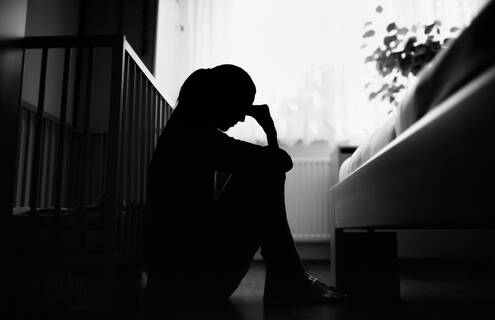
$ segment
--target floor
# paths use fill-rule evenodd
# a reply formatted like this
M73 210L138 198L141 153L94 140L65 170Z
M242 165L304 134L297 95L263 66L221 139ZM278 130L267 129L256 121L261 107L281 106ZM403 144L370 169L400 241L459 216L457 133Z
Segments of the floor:
M374 319L429 319L433 320L448 319L495 319L495 267L491 264L470 264L466 265L438 264L417 265L409 263L401 267L400 277L401 287L401 299L397 302L360 303L352 302L343 304L317 305L277 308L264 308L262 301L265 269L262 261L254 261L248 273L227 304L217 307L198 307L178 308L173 313L164 301L163 314L150 319L166 319L189 320L193 319L264 320L315 320L342 319L351 320ZM22 314L28 313L33 316L21 316L14 319L70 319L75 320L98 319L107 320L113 318L110 314L92 314L75 310L65 314L56 305L45 313L39 313L35 305L24 300L20 306ZM142 299L136 298L136 295L129 295L134 296L118 309L123 312L118 318L122 320L144 320ZM324 282L329 282L330 274L330 266L328 262L306 261L305 264L308 271ZM207 294L208 288L197 288L198 299ZM94 293L83 288L85 295L100 299ZM73 281L72 286L78 287L82 284ZM39 297L30 301L40 301ZM95 280L94 287L99 281Z
M302 319L306 320L333 319L459 319L495 319L495 276L492 269L485 267L474 268L448 267L443 266L434 268L414 267L405 268L401 273L401 301L397 303L381 303L369 305L350 303L339 305L322 305L264 309L262 301L264 274L264 268L261 262L254 262L249 272L239 287L230 299L230 303L221 307L178 310L175 319L226 319L261 320L265 319L278 320ZM325 262L306 262L307 269L314 275L326 282L329 278L329 264Z

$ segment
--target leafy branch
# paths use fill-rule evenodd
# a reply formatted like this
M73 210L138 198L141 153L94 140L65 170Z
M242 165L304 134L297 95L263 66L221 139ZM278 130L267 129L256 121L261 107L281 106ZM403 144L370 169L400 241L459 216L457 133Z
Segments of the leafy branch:
M375 88L368 94L369 101L380 97L382 101L387 100L396 107L399 103L398 98L399 94L406 88L407 80L411 74L415 76L427 65L430 63L440 50L447 46L450 41L454 39L453 35L459 31L459 27L453 27L449 28L450 37L442 37L442 22L436 19L433 23L426 25L415 24L409 28L398 25L394 22L389 23L382 34L381 43L365 59L364 63L374 63L376 68L377 73L381 76L382 83L375 83ZM377 37L377 31L374 29L373 22L369 21L364 24L365 30L362 36L363 39L369 39ZM377 6L376 11L379 15L383 10L382 6ZM370 89L372 84L367 82L365 88ZM360 47L365 49L369 45L365 43Z

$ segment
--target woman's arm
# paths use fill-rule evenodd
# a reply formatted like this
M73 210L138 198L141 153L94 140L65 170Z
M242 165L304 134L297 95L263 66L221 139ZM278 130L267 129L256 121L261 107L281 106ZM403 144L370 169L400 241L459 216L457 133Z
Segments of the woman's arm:
M263 105L254 105L248 115L254 118L263 129L267 137L267 142L269 147L275 148L279 148L277 137L277 132L275 127L274 122L269 111L269 106L265 104Z
M244 172L242 173L267 171L272 172L288 172L292 167L292 160L285 150L279 148L276 137L273 132L267 133L267 137L270 137L269 146L262 146L235 139L217 129L213 137L202 136L206 139L203 145L208 147L207 152L205 149L204 154L208 156L212 164L217 169L229 173Z

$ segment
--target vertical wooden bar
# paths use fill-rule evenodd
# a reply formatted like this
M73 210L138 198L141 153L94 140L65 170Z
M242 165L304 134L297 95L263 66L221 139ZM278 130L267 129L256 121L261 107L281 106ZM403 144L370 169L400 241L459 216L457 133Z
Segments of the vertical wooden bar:
M58 133L57 153L55 165L55 194L54 205L56 213L59 217L60 213L62 194L62 181L64 173L64 167L63 162L65 150L66 132L67 105L68 99L69 76L70 70L71 48L66 47L64 53L63 78L61 98L61 109Z
M26 130L25 111L22 105L20 105L20 109L18 137L19 145L17 152L16 180L15 187L15 206L22 206L22 192L23 192L22 188L23 182L25 175L25 171L23 165L25 156L24 152L24 148L23 146L27 144Z
M162 97L163 111L163 124L162 131L165 126L168 118L168 112L167 103L165 99L163 98Z
M120 200L121 185L119 179L121 152L120 140L122 136L122 115L124 76L125 50L125 39L123 36L117 38L112 47L111 87L110 98L110 107L108 147L108 157L106 167L107 176L106 181L105 222L104 230L105 232L105 240L104 251L105 259L104 263L105 269L105 281L108 292L107 296L109 300L106 305L113 309L116 307L115 293L116 293L116 265L117 239L116 220L121 209Z
M74 49L75 68L74 79L74 88L72 114L68 122L70 125L70 138L68 141L68 165L67 172L68 176L67 181L66 197L67 205L70 207L77 205L81 205L80 201L82 188L81 184L82 172L81 163L82 153L82 149L80 145L80 134L78 131L79 121L81 110L81 92L83 69L84 51L82 47L76 46Z
M86 204L89 200L89 195L91 187L91 183L93 179L90 171L91 167L90 148L91 145L89 129L90 125L91 110L92 86L93 69L94 59L94 55L95 47L89 47L88 60L88 69L86 79L85 104L83 118L84 118L83 129L84 138L83 153L84 164L83 165L84 170L81 170L82 176L80 181L83 182L83 188L81 194L81 204Z
M157 100L157 104L155 118L156 125L155 128L155 149L158 142L158 139L161 133L160 130L160 121L161 95L158 95Z
M153 103L151 109L151 126L150 130L151 136L151 152L150 161L153 154L156 144L156 127L157 129L156 120L157 119L156 114L158 103L158 94L155 89L153 92Z
M56 123L49 121L49 132L50 130L47 151L48 151L47 158L48 158L47 165L47 185L46 196L45 200L46 202L45 206L53 206L53 188L54 166L55 157L54 159L54 153L56 146L56 136L57 138L56 129Z
M66 175L62 181L61 191L62 195L61 201L61 205L64 204L70 208L71 194L73 189L70 186L70 182L72 167L72 162L70 158L71 154L72 145L73 137L73 129L72 125L68 125L66 133L66 143L64 159L67 159L67 161L64 161L64 167L63 169Z
M30 134L27 141L26 152L27 152L26 157L26 172L25 189L24 187L25 193L25 202L26 206L29 206L31 197L31 186L32 180L33 162L34 148L34 144L36 133L36 116L35 112L30 111L28 120L30 124Z
M165 126L166 118L166 103L163 97L160 98L161 106L161 117L160 121L161 123L160 130L163 130Z
M43 47L42 52L41 67L38 100L37 116L35 126L35 131L34 154L32 166L33 166L30 193L30 208L33 215L37 214L38 197L40 168L42 126L42 122L44 110L45 91L46 81L47 63L48 49Z
M139 139L141 127L140 124L140 111L142 103L142 86L143 88L142 74L137 66L136 70L138 83L137 92L137 96L135 108L135 128L134 145L135 149L134 156L135 161L133 169L134 183L135 184L134 189L134 198L137 204L139 201L139 182L140 184L139 177L140 159L139 155L140 151L140 139Z
M105 168L104 166L106 162L105 150L106 150L105 140L105 136L101 134L99 135L98 136L98 144L97 142L98 150L98 158L96 163L100 164L98 167L98 185L96 195L97 197L101 197L102 193L103 195L105 191L104 187L105 185L105 178L104 180L105 172Z
M147 169L149 149L148 129L149 125L148 121L149 117L149 113L150 97L149 93L151 88L151 83L147 79L144 75L145 87L143 99L143 104L141 112L142 116L142 133L141 137L142 149L141 157L142 161L142 165L140 173L141 177L141 181L140 185L141 191L141 203L144 203L145 199L146 169Z
M124 74L124 78L122 120L122 125L121 148L122 151L120 176L122 188L121 191L121 201L122 209L118 218L118 232L119 238L118 240L119 252L123 252L125 249L125 245L124 241L125 237L124 222L129 212L129 203L128 198L129 194L128 189L129 179L128 174L129 162L130 124L129 126L130 118L129 113L131 109L130 93L132 90L130 64L130 60L129 56L125 51Z
M71 144L70 152L71 150L70 173L71 178L70 181L70 191L69 198L68 202L70 207L81 204L80 200L81 196L80 197L82 187L80 186L82 182L80 179L82 174L81 163L80 159L82 155L81 139L81 135L77 128L73 128L70 144Z
M164 111L162 115L163 119L162 120L162 130L163 130L166 124L168 117L168 107L166 102L162 97L163 107Z
M43 119L44 125L43 124L42 142L42 170L41 188L40 192L41 196L41 200L39 206L44 207L44 208L48 206L49 186L50 175L49 177L50 169L50 160L51 142L53 137L51 135L51 121L47 117Z
M145 77L139 68L138 69L140 82L139 97L139 104L137 110L137 137L136 135L137 150L136 159L137 157L136 178L136 183L137 187L136 194L136 202L141 204L141 190L142 184L141 180L142 176L141 174L142 170L142 163L143 147L144 145L142 141L143 123L142 124L144 102L145 98Z
M146 204L148 197L147 191L148 185L148 177L149 167L152 157L154 149L155 141L155 117L156 97L157 93L155 88L151 84L150 98L150 102L148 108L148 122L149 124L147 129L148 141L148 147L147 160L145 169L144 174L145 181L144 190L145 198L144 196L144 201ZM138 220L135 221L138 222Z
M22 162L22 169L23 175L21 189L22 190L21 199L22 206L26 205L30 202L27 198L29 194L27 188L28 190L28 184L27 182L29 177L28 173L29 169L29 150L32 127L31 124L31 111L26 108L26 134L25 145L21 147L24 148L24 158Z
M136 151L135 146L136 124L136 118L137 100L136 96L138 91L137 89L138 85L138 76L136 72L137 66L132 62L132 78L131 96L130 100L131 104L129 112L130 121L129 122L130 127L129 132L129 152L126 156L129 163L128 168L128 172L127 176L129 177L128 184L128 192L127 192L129 204L135 200L135 194L134 190L136 185L135 174L136 163L135 158Z
M45 144L44 146L45 138L45 120L43 116L42 115L40 127L41 125L40 140L40 154L38 162L39 170L38 176L39 178L38 183L37 204L37 208L39 208L43 206L42 201L42 195L45 188L43 187L44 178L43 173L44 175L44 166L46 163L45 159L44 161L44 156ZM34 161L33 159L33 165L36 165Z
M138 149L137 158L138 162L137 173L137 202L139 205L142 201L142 171L144 159L143 157L144 153L144 149L145 143L143 138L144 126L144 111L146 103L146 91L147 85L146 81L146 77L139 68L140 78L140 83L141 81L140 90L140 101L138 111L138 130L137 143Z
M157 132L156 134L158 139L161 133L162 127L162 123L163 105L161 97L160 97L158 101L157 118Z
M39 188L38 207L45 207L46 193L47 185L46 187L47 179L47 170L48 172L47 165L48 161L47 156L48 153L47 150L49 146L48 140L49 138L49 122L43 115L42 120L41 130L40 159L40 171L39 175L40 177L39 184Z
M161 95L158 100L157 112L156 119L157 125L156 132L157 142L161 132L161 123L162 115L161 117L162 111Z
M122 115L123 113L122 128L122 138L121 143L122 153L120 177L123 186L125 186L129 183L128 181L127 170L129 163L128 164L129 130L129 124L130 94L129 95L130 87L130 63L128 54L125 54L124 79L123 106ZM128 195L127 188L123 187L122 190L122 198L124 202L124 208ZM125 207L124 210L125 213Z
M23 135L25 126L24 115L25 111L22 102L22 80L25 71L24 68L26 51L25 48L17 48L18 53L17 55L21 63L17 65L19 74L15 75L19 79L18 96L14 101L18 101L17 109L8 109L10 106L2 104L4 110L6 107L8 110L2 112L2 118L8 118L16 112L17 114L17 118L15 123L17 132L16 140L14 145L16 148L11 151L16 153L15 154L15 174L12 182L15 189L15 205L23 206L24 198L26 173L24 165L23 167L25 155L23 145L28 143L29 132L25 135ZM0 81L0 93L7 88L15 92L16 87L11 85L16 83L9 83L7 87ZM2 54L0 50L0 69L2 66ZM8 182L8 177L4 175L4 179ZM6 102L8 101L9 96L6 96ZM8 150L5 155L8 157ZM4 145L2 149L5 153ZM10 98L12 97L12 93L10 93ZM4 100L1 96L0 100ZM3 69L2 72L6 72ZM14 80L12 77L10 80ZM4 190L5 193L8 190Z

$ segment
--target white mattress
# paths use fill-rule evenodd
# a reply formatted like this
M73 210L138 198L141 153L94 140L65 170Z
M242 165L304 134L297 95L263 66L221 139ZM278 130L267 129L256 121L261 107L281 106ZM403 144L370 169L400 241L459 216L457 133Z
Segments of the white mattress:
M342 164L339 173L339 180L343 180L398 136L404 132L426 114L431 111L447 98L494 65L495 47L492 41L479 41L485 37L485 31L493 29L495 22L495 1L491 1L473 21L449 47L438 54L432 62L430 66L423 69L414 83L409 85L402 104L396 109L396 113L385 123Z
M390 116L386 122L377 130L372 135L366 142L360 145L353 154L353 155L344 161L339 171L339 181L345 178L374 155L378 152L396 137L395 125L396 121L395 116Z

